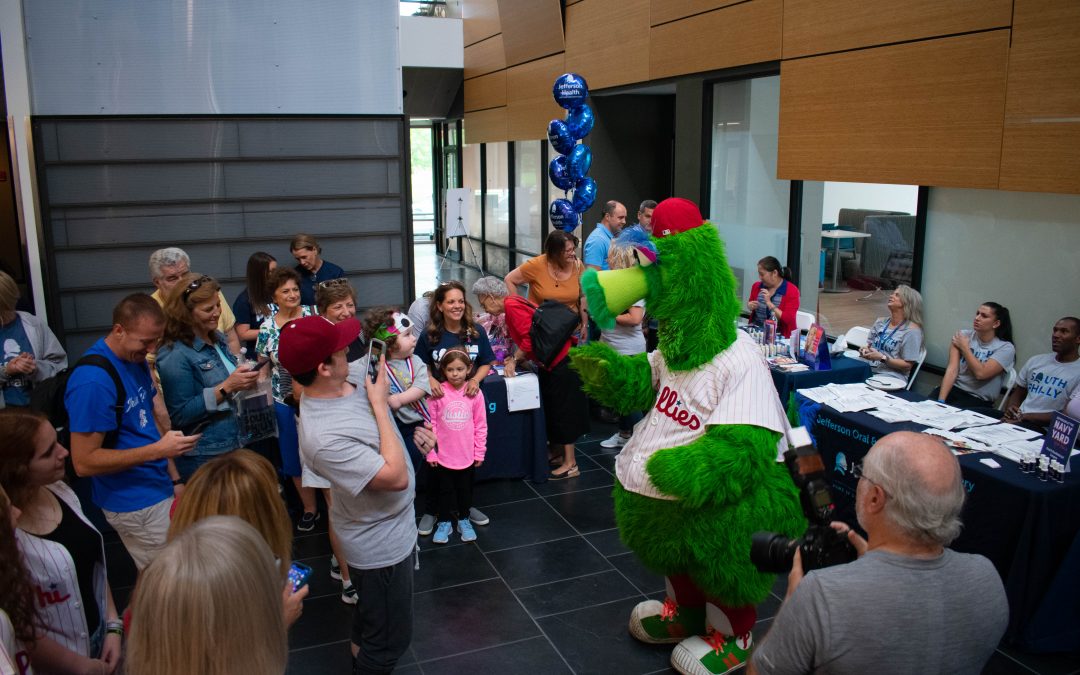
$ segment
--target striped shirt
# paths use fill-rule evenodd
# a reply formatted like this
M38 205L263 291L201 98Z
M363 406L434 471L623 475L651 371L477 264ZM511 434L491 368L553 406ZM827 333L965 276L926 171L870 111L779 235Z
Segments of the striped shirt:
M742 424L762 427L787 435L789 426L772 381L767 364L750 337L742 331L737 331L737 338L732 346L701 367L685 372L670 372L659 349L649 354L654 386L658 392L656 402L642 422L635 426L633 435L616 459L616 474L624 489L652 498L675 499L658 491L649 478L646 469L647 460L659 450L687 445L704 435L708 426ZM786 438L782 437L778 443L778 455L788 448Z
M34 588L39 614L45 627L45 635L70 650L90 657L90 640L76 570L76 564L65 547L59 543L16 529L19 548L25 560ZM63 482L59 481L46 487L58 498L63 500L85 524L97 531L83 513L78 498L72 489ZM105 621L107 585L105 564L96 564L94 571L94 590L97 597L89 600L97 602L100 616ZM105 560L104 549L102 545L101 561Z

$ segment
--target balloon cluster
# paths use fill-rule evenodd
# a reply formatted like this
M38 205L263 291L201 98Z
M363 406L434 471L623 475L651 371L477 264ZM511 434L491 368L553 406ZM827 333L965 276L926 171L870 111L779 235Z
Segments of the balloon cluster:
M593 110L585 102L589 92L586 82L579 74L567 73L556 79L553 89L553 95L556 103L568 111L564 120L552 120L548 126L548 140L559 155L550 161L548 173L551 182L565 193L565 197L553 200L548 211L553 226L569 232L578 226L579 216L593 205L597 191L595 180L587 175L592 163L592 153L588 146L577 143L590 133L594 124Z

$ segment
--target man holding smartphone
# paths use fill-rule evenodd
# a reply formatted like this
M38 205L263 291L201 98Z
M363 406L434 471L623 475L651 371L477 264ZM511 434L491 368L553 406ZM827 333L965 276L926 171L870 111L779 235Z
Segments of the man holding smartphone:
M278 356L282 364L305 389L300 401L300 446L305 464L329 481L332 495L331 518L341 542L359 598L354 615L352 633L353 674L390 673L411 642L413 567L417 536L414 512L415 481L412 467L388 404L389 388L384 359L379 359L376 381L368 377L368 357L363 357L350 366L347 360L347 348L361 332L360 324L354 317L335 324L317 315L292 321L281 332ZM354 387L349 380L363 384Z

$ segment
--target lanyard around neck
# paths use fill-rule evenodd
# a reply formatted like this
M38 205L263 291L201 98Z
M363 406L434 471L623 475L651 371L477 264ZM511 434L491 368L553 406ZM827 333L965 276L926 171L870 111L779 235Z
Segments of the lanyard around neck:
M897 325L893 330L886 335L884 330L879 335L876 344L876 348L879 352L882 350L886 342L892 339L896 332L907 325L908 321L904 320L901 324Z

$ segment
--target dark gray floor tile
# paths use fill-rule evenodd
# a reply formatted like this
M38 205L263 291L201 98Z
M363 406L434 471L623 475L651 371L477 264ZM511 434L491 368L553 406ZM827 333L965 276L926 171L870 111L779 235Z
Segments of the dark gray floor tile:
M501 580L490 580L423 593L414 596L414 633L412 648L419 662L486 648L539 635L539 630L506 586Z
M606 556L611 556L629 552L629 550L622 542L619 536L617 529L611 529L592 533L585 535L585 539L589 541L600 553Z
M611 564L579 536L489 553L488 558L499 574L512 589L558 581L582 575L611 569Z
M603 468L613 474L615 473L615 462L617 454L598 453L590 456L590 459Z
M291 651L289 657L287 675L323 675L346 674L351 672L351 649L349 639ZM415 657L410 648L400 659L394 673L420 673Z
M614 479L610 473L597 466L587 470L583 469L581 474L577 477L564 480L551 481L533 486L536 493L545 496L564 493L612 486Z
M593 470L602 469L601 465L593 461L588 455L582 454L577 454L575 461L579 468L579 470L583 472ZM555 481L558 482L567 482L565 481Z
M500 479L476 483L474 487L473 498L473 506L477 508L534 498L536 496L529 484L520 479Z
M615 526L615 521L612 496L610 487L604 487L595 489L554 495L544 498L581 534L611 529Z
M515 594L534 618L574 610L623 599L636 597L641 601L640 592L617 571L612 570L595 574L515 590Z
M420 553L420 569L414 574L414 589L416 593L497 577L496 573L475 545L437 547Z
M1080 670L1080 655L1072 654L1033 654L1024 652L1012 647L1001 647L1000 651L1005 655L1019 662L1024 666L1042 675L1062 675L1074 673Z
M665 587L663 577L648 570L633 553L629 553L610 557L607 559L621 572L644 594L650 594L663 591Z
M341 602L338 594L305 600L302 615L289 631L289 645L294 649L319 645L329 642L348 640L350 636L354 607Z
M525 640L448 658L423 662L420 666L425 674L454 675L474 675L478 673L498 673L502 675L528 675L566 673L571 672L565 663L546 638L541 636Z
M484 510L492 522L487 526L476 529L478 537L477 544L482 551L490 551L532 544L566 537L574 534L573 529L543 500L538 498L525 501L492 506Z
M1029 675L1038 672L1030 669L999 651L995 650L991 657L982 670L982 675Z
M293 544L293 559L300 560L331 554L331 549L328 535L324 532L320 533L308 533L300 535L294 535Z
M630 613L640 598L633 598L538 619L538 623L573 670L577 674L640 673L651 673L668 667L672 647L668 645L655 646L639 643L628 633L627 626Z

